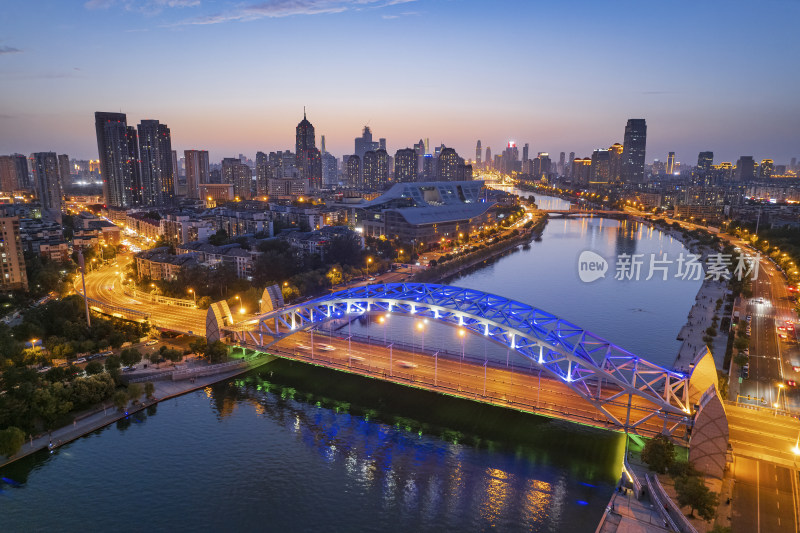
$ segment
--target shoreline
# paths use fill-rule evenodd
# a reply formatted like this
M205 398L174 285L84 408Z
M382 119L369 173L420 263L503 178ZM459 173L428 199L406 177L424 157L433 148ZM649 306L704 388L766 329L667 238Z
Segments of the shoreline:
M217 374L175 381L153 381L156 389L152 398L143 401L131 406L125 411L120 411L113 406L103 405L75 416L72 426L68 425L46 432L26 441L17 453L10 457L6 457L0 465L3 468L23 458L49 448L51 452L64 445L130 416L158 403L201 389L216 383L244 373L275 360L274 355L258 360L253 360L245 367Z

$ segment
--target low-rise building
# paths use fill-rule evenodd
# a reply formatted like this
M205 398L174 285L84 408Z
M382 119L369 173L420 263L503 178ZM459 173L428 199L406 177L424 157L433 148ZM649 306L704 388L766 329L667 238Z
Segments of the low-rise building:
M209 267L215 267L221 264L226 264L230 265L235 269L237 277L243 279L250 279L252 275L255 259L259 254L258 252L246 250L237 243L220 246L217 246L202 242L190 242L176 247L176 254L181 255L193 254L197 259L197 261Z
M182 269L199 263L197 254L190 254L174 255L169 253L169 248L165 247L161 247L143 251L135 255L136 260L137 276L139 280L145 279L158 280L175 280Z

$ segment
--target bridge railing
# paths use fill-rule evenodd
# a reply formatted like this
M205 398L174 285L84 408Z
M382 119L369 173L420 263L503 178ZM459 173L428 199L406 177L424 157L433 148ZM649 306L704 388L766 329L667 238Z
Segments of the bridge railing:
M578 405L569 406L565 403L554 403L543 397L542 392L546 395L564 395L563 389L549 388L558 382L541 375L540 371L514 365L510 366L510 381L499 380L485 370L483 378L477 382L469 380L470 375L461 373L461 365L458 371L444 369L438 365L438 361L422 360L407 361L409 354L397 354L394 358L394 366L387 367L378 363L386 357L374 357L350 356L346 359L331 356L323 349L305 350L274 346L268 347L269 353L280 357L379 378L388 381L444 393L465 398L524 411L620 431L625 429L611 422L590 404L581 400ZM627 402L616 401L605 404L646 414L653 412L640 406L630 406ZM637 428L633 431L646 436L654 436L661 433L661 418L657 426ZM440 351L436 357L454 363L461 360L461 356ZM463 361L470 364L472 368L484 366L486 360L465 356ZM498 362L486 362L486 369L506 369L505 365ZM237 342L233 345L256 350L264 350L259 345ZM416 370L419 366L430 374L435 364L437 368L432 377ZM320 339L315 338L313 344L317 346L329 336L320 335ZM533 390L537 391L535 397L530 397ZM419 354L430 358L433 354ZM337 341L347 338L337 337Z
M697 529L693 526L665 491L659 480L657 475L646 474L646 477L649 490L654 503L662 514L673 528L681 533L698 533Z
M87 299L90 307L95 307L99 309L103 312L112 314L117 313L125 315L128 315L128 318L135 317L132 319L142 319L146 320L150 317L149 313L121 306L110 304L106 302L89 297Z

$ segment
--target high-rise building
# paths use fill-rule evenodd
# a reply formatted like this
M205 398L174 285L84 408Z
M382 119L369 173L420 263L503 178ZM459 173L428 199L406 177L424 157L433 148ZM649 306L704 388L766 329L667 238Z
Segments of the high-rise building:
M28 283L23 253L23 248L20 235L19 217L0 217L0 254L4 258L0 264L0 292L15 290L28 290Z
M157 120L142 120L138 126L139 148L142 188L142 205L158 207L173 205L175 200L175 180L170 130L166 124L162 124Z
M544 152L540 152L532 162L532 169L531 173L535 180L548 177L552 170L552 163L548 153Z
M326 151L322 156L323 178L323 183L325 187L335 187L338 183L338 162L336 157Z
M713 165L713 152L709 151L699 152L697 166L699 171L705 175L706 174L710 173Z
M756 164L752 156L740 156L740 157L736 164L736 172L735 176L737 181L749 181L755 179L755 172Z
M418 172L417 154L413 148L404 148L397 151L395 155L394 180L398 182L412 182L417 180Z
M138 157L131 152L130 141L130 135L125 113L95 112L96 133L100 166L100 172L103 182L103 189L104 201L107 206L129 208L137 205L134 189L141 190L141 185L137 183L138 171Z
M200 199L200 185L210 183L209 162L209 158L208 151L202 150L184 150L187 191L187 198Z
M625 128L621 169L622 179L623 183L643 183L645 180L645 175L646 133L647 129L645 119L629 119Z
M759 171L759 179L769 179L772 177L774 169L774 164L772 159L763 159L760 166Z
M252 171L249 166L241 162L240 158L223 158L221 167L222 183L226 184L230 184L234 186L234 196L241 200L246 200L252 198Z
M361 161L359 155L352 155L347 159L346 170L347 185L351 187L358 187L362 184L360 183L361 169Z
M502 158L503 164L502 172L509 174L512 172L521 170L519 167L519 151L515 142L509 141Z
M58 158L55 152L41 152L32 154L32 164L36 194L41 206L43 218L47 218L60 224L62 220L62 214L63 196L59 170Z
M386 138L379 138L378 147L378 149L383 149L381 150L387 151L387 143Z
M668 157L666 167L666 171L667 175L673 175L675 171L675 153L673 152L668 152Z
M481 141L479 140L477 141L476 150L476 164L480 169L482 158L482 150Z
M529 143L525 143L523 147L523 151L522 160L523 165L528 161L529 157Z
M10 193L24 187L20 187L20 180L18 177L18 170L17 155L12 156L0 156L0 192ZM27 175L27 161L22 155L22 161L25 166L25 171Z
M354 145L355 150L353 154L359 156L360 161L363 161L364 156L367 151L376 151L379 147L379 143L373 142L371 129L365 125L362 131L362 137L355 138Z
M139 206L143 205L144 197L144 189L142 181L141 168L141 160L139 150L139 146L137 129L132 126L126 126L126 142L128 149L128 161L127 166L131 179L130 197L132 206Z
M592 160L589 158L574 158L572 164L571 177L573 184L588 184L590 177Z
M491 169L493 160L492 161L492 156L491 147L487 146L485 154L485 162L484 164L486 169Z
M256 155L256 196L264 196L268 194L268 180L272 178L268 154L259 150ZM324 151L325 138L322 135L321 139L321 143Z
M619 143L615 143L608 149L609 155L609 181L614 182L619 182L621 178L622 157L623 151L623 145Z
M560 152L559 159L558 168L557 170L559 175L563 176L566 172L565 171L565 167L566 163L565 158L566 157L565 152Z
M797 166L797 159L796 157L792 157L790 162L790 166L792 170L795 170Z
M593 151L591 162L591 167L589 179L593 182L606 183L610 181L611 169L611 152L607 149L598 149Z
M59 176L62 188L71 183L71 167L70 163L69 156L65 154L58 155Z
M300 177L309 180L309 190L313 190L321 188L322 184L322 169L321 154L315 143L315 131L313 126L307 119L305 111L304 112L304 119L296 126L296 139L295 166L299 171Z
M437 177L439 181L456 181L460 179L459 171L459 167L464 165L463 161L458 155L454 148L444 148L441 153L438 159L438 175Z
M388 182L389 168L389 157L385 150L379 149L375 151L367 151L364 156L362 168L363 182L364 187L375 190L382 190Z

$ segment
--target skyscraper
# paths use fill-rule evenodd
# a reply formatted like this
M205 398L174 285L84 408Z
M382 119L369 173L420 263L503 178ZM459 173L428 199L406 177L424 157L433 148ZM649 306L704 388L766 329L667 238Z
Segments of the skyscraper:
M337 185L338 181L338 162L336 157L326 151L322 156L323 178L323 184L327 187L332 187Z
M387 151L387 143L386 138L379 138L378 147L378 149L383 149L381 150Z
M354 139L354 154L358 156L362 162L364 157L364 156L367 151L374 151L379 148L379 144L377 142L373 142L371 129L365 125L362 131L362 136Z
M569 157L566 163L567 167L566 172L567 177L573 178L573 170L575 167L574 160L575 162L575 152L570 152Z
M412 182L417 180L418 171L417 156L414 149L410 148L401 149L396 151L395 158L394 179L398 182Z
M711 170L713 163L713 152L709 151L699 152L697 166L699 171L704 174L708 174Z
M361 161L359 155L351 155L347 161L346 167L347 185L351 187L358 187L362 184L360 183L361 169Z
M675 171L675 153L673 152L668 152L668 157L667 161L666 170L667 175L673 175Z
M0 156L0 191L10 193L15 190L26 188L20 185L23 181L20 176L20 159L25 171L24 182L27 182L27 159L19 154L8 156Z
M246 200L252 198L252 171L249 166L241 162L240 158L223 158L221 167L222 182L226 184L232 184L234 187L234 196L242 200Z
M159 207L173 205L175 198L175 194L172 151L170 131L166 124L160 124L158 120L142 120L138 126L139 146L139 154L141 159L142 205Z
M100 171L103 182L103 189L104 201L107 206L129 208L135 206L134 188L141 188L136 181L138 173L138 162L136 154L132 153L129 141L130 136L125 113L95 112L96 133L100 166Z
M187 191L187 198L200 199L200 185L210 183L209 166L209 159L208 152L204 150L184 150Z
M481 140L477 140L476 151L476 164L479 169L481 165L482 155L482 151Z
M609 150L605 149L598 149L593 151L591 160L590 181L606 183L610 180L611 154Z
M486 169L490 169L492 165L492 155L491 148L487 146L486 151L485 164Z
M566 174L566 170L565 168L566 164L565 157L565 152L560 152L559 158L558 169L558 174L562 176Z
M740 156L740 157L736 165L736 172L735 176L737 181L749 181L755 179L755 170L756 164L752 156Z
M58 161L60 182L63 190L63 187L71 183L71 167L70 163L69 156L65 154L60 154L62 155L58 155Z
M313 125L308 121L304 109L304 119L296 126L296 148L295 153L296 167L299 171L301 177L309 181L309 190L319 189L322 185L322 169L321 154L315 143L315 131Z
M19 217L0 217L0 250L3 260L0 264L0 291L15 290L28 290L28 282L20 234Z
M463 166L463 162L456 152L454 148L444 148L441 152L439 159L438 174L437 178L441 181L455 181L459 179L459 166Z
M523 165L528 161L529 157L529 143L525 143L523 147L522 161Z
M623 145L622 164L621 169L622 179L624 183L643 183L645 179L644 167L645 165L646 141L646 133L647 129L645 119L629 119L625 128Z
M55 152L39 152L32 155L32 164L36 194L41 205L43 217L61 224L62 218L61 212L63 201L61 182L59 172L58 158Z

